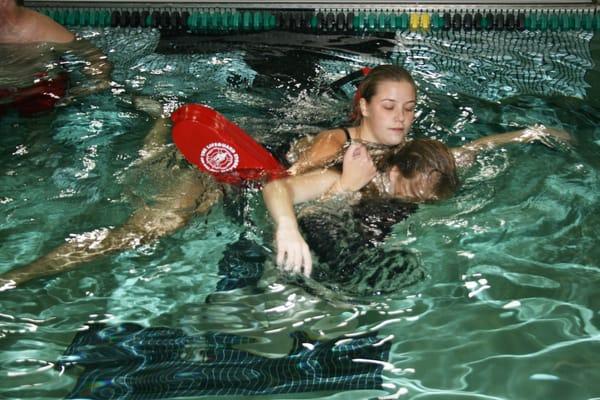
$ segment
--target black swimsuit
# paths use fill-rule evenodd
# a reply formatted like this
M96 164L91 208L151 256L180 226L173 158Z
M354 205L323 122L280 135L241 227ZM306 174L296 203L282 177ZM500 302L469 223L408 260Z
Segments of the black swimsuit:
M344 132L346 136L346 142L350 143L352 140L350 133L348 129L349 128L344 127L340 127Z

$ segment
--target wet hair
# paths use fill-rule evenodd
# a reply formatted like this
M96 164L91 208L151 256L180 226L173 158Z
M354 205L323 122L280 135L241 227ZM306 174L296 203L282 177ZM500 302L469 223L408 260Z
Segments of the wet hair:
M430 180L433 184L432 192L437 200L451 197L459 186L459 181L457 173L455 159L450 149L440 141L428 139L416 139L410 141L399 150L390 155L385 162L388 168L397 167L402 175L408 179L414 178L421 174L429 176Z
M372 69L366 76L358 86L357 93L353 100L352 111L350 117L350 121L355 125L359 125L362 120L362 114L360 108L360 99L363 98L369 103L376 93L378 88L378 84L385 81L404 82L410 83L416 94L417 88L413 78L407 70L402 67L395 65L381 65Z

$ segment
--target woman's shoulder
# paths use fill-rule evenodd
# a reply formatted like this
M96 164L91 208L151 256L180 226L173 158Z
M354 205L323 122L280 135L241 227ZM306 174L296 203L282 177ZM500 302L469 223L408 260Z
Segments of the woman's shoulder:
M348 139L350 135L350 128L338 127L331 129L325 130L320 132L316 135L315 140L320 141L331 141L337 144L342 144L349 140Z
M292 166L289 170L294 174L306 172L315 168L324 166L329 164L334 160L341 161L340 153L347 142L346 134L342 128L337 128L322 131L313 137L304 138L296 142L291 148L287 155L288 160Z
M345 146L350 144L351 135L341 128L336 128L320 132L315 138L312 143L311 150L313 160L331 161L332 158L336 158L343 154L343 153Z

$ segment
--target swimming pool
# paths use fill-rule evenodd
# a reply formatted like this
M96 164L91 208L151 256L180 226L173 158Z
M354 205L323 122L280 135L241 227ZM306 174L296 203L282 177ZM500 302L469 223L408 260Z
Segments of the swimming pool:
M368 337L371 349L387 349L382 354L366 353L384 370L369 378L379 389L366 385L293 387L293 378L284 391L260 393L256 398L418 398L579 399L600 397L600 387L593 371L599 367L599 284L598 217L600 121L599 38L574 32L529 41L529 48L507 33L453 37L450 33L424 37L409 33L368 43L354 39L303 44L265 34L240 42L202 44L179 37L159 42L158 31L108 29L82 31L109 54L115 65L112 92L96 95L37 119L22 119L13 113L3 117L0 132L1 163L0 226L2 239L0 272L32 261L71 237L120 225L140 201L161 187L151 172L137 172L134 163L151 119L129 105L127 91L152 96L164 102L171 109L185 101L210 104L271 148L281 147L297 137L344 122L346 102L320 95L318 88L361 66L393 61L408 66L419 84L418 116L412 135L435 137L453 145L491 133L539 123L561 127L577 137L575 148L554 150L540 145L514 146L480 155L476 167L462 175L463 187L454 198L439 204L421 206L415 214L395 226L384 247L410 249L427 272L427 278L394 294L346 297L319 285L291 282L274 270L269 254L272 231L259 193L250 191L241 201L229 200L159 242L98 259L81 268L1 293L0 338L2 344L0 392L6 398L48 399L63 398L75 384L79 371L56 364L75 334L98 322L121 328L125 323L181 330L178 337L202 337L204 343L186 342L189 349L206 348L210 333L250 340L234 342L234 348L268 360L280 360L298 347L311 350L330 340L340 346L356 337ZM225 274L219 260L238 248L240 235L268 255L261 280L230 291L216 291ZM124 377L112 381L104 376L93 387L110 388ZM241 248L240 264L261 262L261 257L244 256ZM354 364L368 364L361 354L348 353ZM298 369L317 372L317 366L307 362ZM331 375L343 381L360 375ZM85 357L85 346L70 356Z

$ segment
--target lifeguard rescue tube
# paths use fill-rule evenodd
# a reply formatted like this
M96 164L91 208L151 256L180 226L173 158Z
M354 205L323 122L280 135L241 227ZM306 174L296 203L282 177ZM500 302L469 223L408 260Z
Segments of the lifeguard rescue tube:
M69 79L67 73L63 72L51 78L50 78L46 72L36 74L36 83L31 86L16 89L12 88L0 88L0 112L9 108L15 108L21 115L28 116L52 110L57 102L66 94L68 87Z
M250 181L268 180L280 178L287 175L286 169L264 147L259 144L238 126L210 107L198 104L187 104L177 109L171 116L173 122L172 137L175 144L187 160L202 170L212 175L220 182L241 185Z

